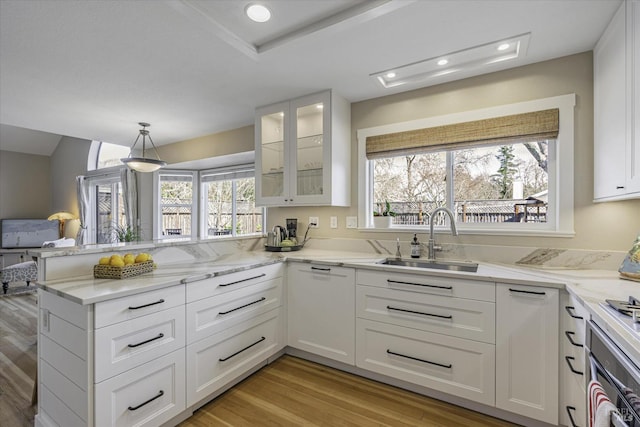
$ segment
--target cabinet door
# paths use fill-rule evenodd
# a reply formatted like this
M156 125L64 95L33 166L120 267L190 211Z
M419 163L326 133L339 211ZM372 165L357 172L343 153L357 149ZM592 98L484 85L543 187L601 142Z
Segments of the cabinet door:
M288 344L292 347L353 365L355 349L355 274L354 269L341 267L309 264L290 263L288 274Z
M292 100L290 104L291 118L291 129L292 141L289 162L291 167L290 200L295 204L321 204L330 203L330 199L325 191L330 189L330 178L331 158L330 154L331 140L331 97L329 91Z
M289 185L290 178L288 168L289 160L288 155L289 127L289 101L276 104L256 109L255 133L256 199L256 205L282 205L288 202L288 196L290 192Z
M617 12L594 50L594 199L624 195L626 191L626 180L625 155L627 117L626 104L626 61L625 38L625 4L623 3Z
M628 112L628 119L630 122L629 150L628 157L630 163L629 168L628 186L629 191L640 193L640 1L634 0L627 3L627 18L628 44L627 44L629 63L628 70L630 77L631 90L629 90L629 101L627 106Z
M503 284L498 284L496 290L496 407L555 425L558 421L558 376L559 342L558 338L559 320L559 293L557 289Z

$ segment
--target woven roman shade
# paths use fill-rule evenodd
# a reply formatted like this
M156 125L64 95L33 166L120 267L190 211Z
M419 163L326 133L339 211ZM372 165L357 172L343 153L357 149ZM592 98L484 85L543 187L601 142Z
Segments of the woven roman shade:
M366 137L366 156L370 159L403 155L409 155L433 151L440 151L446 149L460 149L474 146L507 144L531 142L557 138L559 131L559 109L545 110L440 126Z

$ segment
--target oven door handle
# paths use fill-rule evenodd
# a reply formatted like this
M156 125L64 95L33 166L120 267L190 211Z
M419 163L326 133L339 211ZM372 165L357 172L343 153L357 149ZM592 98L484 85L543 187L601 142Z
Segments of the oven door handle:
M594 322L590 320L589 323L589 330L594 334L605 344L608 350L623 367L625 371L631 375L636 383L640 384L640 373L638 369L610 338L604 334L598 325ZM600 371L603 372L604 368L600 365ZM608 371L604 371L609 375ZM590 352L589 356L592 357Z

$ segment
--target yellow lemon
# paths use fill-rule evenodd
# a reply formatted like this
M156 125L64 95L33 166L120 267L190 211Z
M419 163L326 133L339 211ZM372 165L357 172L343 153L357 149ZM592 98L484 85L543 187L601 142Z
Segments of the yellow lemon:
M110 258L111 260L118 259L122 260L123 259L121 255L117 254L112 254Z
M135 258L135 262L138 263L144 262L148 260L148 255L144 253L139 253Z
M127 265L134 264L135 262L135 256L132 254L126 254L123 259L124 260L124 264Z
M100 257L99 264L102 265L109 265L110 261L110 257L102 257L101 259Z
M119 267L123 267L125 264L122 258L120 257L116 258L112 258L110 261L110 265L112 266Z

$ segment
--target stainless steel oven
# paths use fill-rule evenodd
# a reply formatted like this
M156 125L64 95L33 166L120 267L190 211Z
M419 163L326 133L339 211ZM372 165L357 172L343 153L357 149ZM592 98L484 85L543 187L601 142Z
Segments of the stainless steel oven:
M640 427L640 370L633 362L595 322L589 320L587 334L587 344L591 379L599 381L602 385L607 395L617 409L617 413L613 412L610 425L618 427Z

